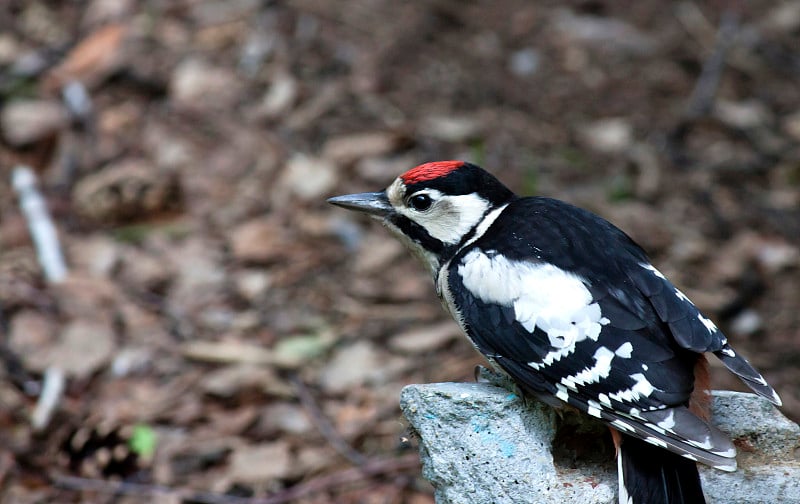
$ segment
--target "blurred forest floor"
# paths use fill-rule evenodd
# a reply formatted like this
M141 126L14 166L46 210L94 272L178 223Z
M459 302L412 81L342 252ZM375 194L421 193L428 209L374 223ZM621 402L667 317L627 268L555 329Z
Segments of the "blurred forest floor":
M767 1L639 2L307 0L154 0L8 1L0 9L0 502L241 502L432 503L430 487L420 479L417 453L398 408L398 392L405 383L472 380L473 366L482 362L441 309L428 276L381 227L324 203L330 195L384 188L399 173L423 161L466 158L490 169L519 193L555 196L589 208L617 223L652 253L653 262L717 322L780 392L787 415L800 420L800 3ZM46 282L10 181L12 168L21 163L35 169L62 242L70 275L61 282ZM66 375L65 388L51 415L36 413L44 375ZM743 389L727 372L715 365L715 387Z

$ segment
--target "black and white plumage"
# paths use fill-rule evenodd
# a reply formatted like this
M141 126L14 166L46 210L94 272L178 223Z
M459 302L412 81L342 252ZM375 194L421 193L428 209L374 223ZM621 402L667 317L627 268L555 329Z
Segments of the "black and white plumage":
M707 402L706 351L714 354L758 394L780 406L778 395L749 363L731 348L722 332L652 265L643 250L619 229L597 215L557 200L539 197L520 198L479 167L458 160L423 164L403 174L386 191L343 196L328 200L335 205L368 213L379 219L419 257L432 273L440 298L477 349L527 392L555 405L566 403L607 423L624 436L613 435L619 442L620 503L703 502L695 460L726 471L736 470L735 447L725 434L708 424L702 405Z

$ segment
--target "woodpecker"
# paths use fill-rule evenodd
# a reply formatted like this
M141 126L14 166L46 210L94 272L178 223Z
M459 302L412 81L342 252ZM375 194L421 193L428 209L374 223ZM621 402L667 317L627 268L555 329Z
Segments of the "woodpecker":
M616 448L620 504L705 503L696 461L724 471L736 470L736 450L728 436L709 423L709 371L705 353L712 353L757 394L780 406L782 400L748 361L731 347L723 333L651 263L643 249L624 232L596 214L555 199L543 197L519 197L481 167L462 161L441 161L422 164L403 173L384 191L339 196L327 200L334 205L368 214L381 222L417 256L432 274L438 296L474 346L494 367L510 376L523 391L557 407L570 406L609 425Z

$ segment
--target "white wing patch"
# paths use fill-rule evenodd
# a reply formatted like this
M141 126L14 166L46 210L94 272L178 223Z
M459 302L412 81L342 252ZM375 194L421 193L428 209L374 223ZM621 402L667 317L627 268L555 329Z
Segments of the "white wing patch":
M577 387L592 383L595 383L607 377L611 370L611 362L616 354L605 347L601 346L596 351L593 357L595 361L594 365L586 368L574 375L568 376L561 378L561 383L570 389L577 391ZM599 404L596 409L600 409Z
M582 278L550 264L511 260L500 255L491 255L477 249L467 253L458 268L463 284L475 296L483 301L513 307L516 320L532 333L537 327L546 333L553 350L545 356L542 363L528 363L536 369L549 365L574 351L576 343L588 338L596 341L604 325L610 322L601 312L600 307L593 299ZM608 351L612 358L613 352Z
M714 322L709 319L698 313L698 318L702 324L706 327L710 334L712 334L718 330L717 326L714 323Z
M647 379L644 374L637 373L630 376L635 382L633 386L628 389L618 391L618 392L608 394L609 398L624 403L631 403L643 396L648 397L655 389L651 383Z
M648 270L650 271L656 276L666 281L666 277L656 268L651 264L647 263L640 263L639 265L643 268Z

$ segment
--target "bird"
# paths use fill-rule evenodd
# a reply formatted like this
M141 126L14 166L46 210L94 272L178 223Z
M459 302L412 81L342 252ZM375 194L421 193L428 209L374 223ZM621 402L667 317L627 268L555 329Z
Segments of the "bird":
M376 218L416 256L431 274L438 297L472 343L494 368L508 376L521 391L557 408L573 408L608 425L616 450L620 504L705 503L696 462L729 472L736 469L736 449L728 436L710 423L710 379L707 353L712 354L757 394L780 407L780 396L740 353L734 350L721 330L652 264L643 248L619 228L597 214L556 199L540 196L519 197L489 172L470 162L450 160L424 163L401 174L385 190L331 197L328 203Z

